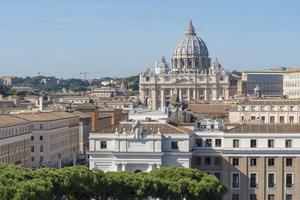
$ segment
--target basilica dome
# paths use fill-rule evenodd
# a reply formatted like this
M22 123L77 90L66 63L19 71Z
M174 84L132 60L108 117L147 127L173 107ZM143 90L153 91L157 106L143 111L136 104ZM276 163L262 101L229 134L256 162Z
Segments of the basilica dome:
M190 22L187 29L185 34L184 37L181 38L177 44L174 51L174 55L185 55L189 54L198 55L208 56L208 51L206 45L202 39L196 35L194 27L191 21Z
M195 29L192 23L192 21L190 21L185 34L179 41L177 44L173 53L172 62L172 69L178 71L176 70L191 69L196 69L201 71L205 71L209 69L210 65L210 60L208 50L205 43L204 42L201 38L196 35Z

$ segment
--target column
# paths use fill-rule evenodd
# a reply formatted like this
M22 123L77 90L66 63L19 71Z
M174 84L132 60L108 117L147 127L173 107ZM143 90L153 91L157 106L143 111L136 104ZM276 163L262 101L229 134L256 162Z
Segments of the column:
M151 92L151 110L157 110L157 100L156 89L152 89Z
M190 88L188 88L187 91L187 100L190 101Z
M182 95L181 88L179 88L178 91L179 95L178 93L179 97L179 101L182 102Z
M121 164L122 168L121 168L123 172L126 171L126 164Z
M194 87L193 92L193 99L196 99L196 89Z
M165 100L165 90L163 89L161 89L161 95L160 93L161 97L161 112L163 112L164 114L165 110L165 103L166 105Z
M170 88L170 100L172 98L173 94L173 90L174 89Z
M206 102L208 100L207 93L207 88L205 88L204 91L204 98Z

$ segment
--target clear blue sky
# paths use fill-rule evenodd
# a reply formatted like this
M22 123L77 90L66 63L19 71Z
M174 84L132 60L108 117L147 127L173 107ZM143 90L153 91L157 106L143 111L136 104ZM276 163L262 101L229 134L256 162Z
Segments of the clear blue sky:
M26 75L35 75L39 72L43 75L54 75L60 77L80 77L80 71L99 72L89 76L95 77L112 76L124 76L137 74L149 67L153 67L155 63L163 54L169 61L177 41L182 37L189 20L191 17L198 34L206 43L211 57L217 56L223 67L230 70L258 69L276 66L300 66L300 2L296 0L285 1L281 0L208 0L204 1L198 0L91 0L2 0L0 4L0 75L8 74L25 76Z

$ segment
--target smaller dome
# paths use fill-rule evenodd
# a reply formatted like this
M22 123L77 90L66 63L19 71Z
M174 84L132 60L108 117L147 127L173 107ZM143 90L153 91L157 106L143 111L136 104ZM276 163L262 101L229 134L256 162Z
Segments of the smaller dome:
M202 39L196 35L194 26L193 25L191 20L190 22L183 38L179 40L179 41L176 46L174 51L174 55L189 55L204 56L208 56L208 51L206 45Z

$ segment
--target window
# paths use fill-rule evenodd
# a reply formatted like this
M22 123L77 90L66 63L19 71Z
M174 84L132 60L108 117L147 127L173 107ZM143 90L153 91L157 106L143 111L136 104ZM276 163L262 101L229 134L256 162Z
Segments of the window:
M43 152L43 145L40 145L40 152Z
M250 120L251 118L251 121L254 121L256 119L255 116L251 116Z
M233 189L239 189L240 187L240 174L236 172L234 173L232 173L231 182L232 184L231 185Z
M31 162L34 162L35 160L34 156L31 157Z
M219 172L215 172L213 173L215 177L219 180L221 180L221 173Z
M290 116L289 119L289 123L292 124L294 123L294 116Z
M250 147L252 148L256 148L256 140L255 139L251 139L250 142Z
M43 160L43 156L40 156L40 162L43 162L44 158Z
M274 148L274 140L273 139L269 139L268 142L268 148Z
M234 166L238 166L239 164L239 158L232 158L232 165Z
M270 123L275 123L275 116L270 116Z
M287 148L291 148L292 146L292 140L290 139L286 139L285 142L285 147Z
M212 145L212 140L210 139L206 139L205 142L206 147L211 147Z
M102 149L106 149L107 147L107 141L101 141L100 144L100 148Z
M275 162L275 159L273 158L268 158L268 166L274 166Z
M250 158L250 166L256 166L257 160L256 158Z
M257 198L256 194L250 194L250 200L257 200Z
M221 165L221 157L214 157L214 165L219 166Z
M202 147L202 139L201 138L197 138L196 141L196 146L198 147Z
M286 173L285 176L285 184L286 188L292 188L293 186L293 174L291 173Z
M267 178L267 182L268 188L274 188L275 186L275 174L273 173L268 173Z
M43 129L43 124L40 124L40 129Z
M31 136L31 141L34 141L34 136Z
M31 148L31 152L34 152L34 145L32 145Z
M215 147L221 147L221 139L215 139Z
M261 122L264 123L265 123L265 116L262 116L261 118Z
M232 200L239 200L239 194L232 194Z
M268 200L275 200L275 195L273 194L268 194Z
M43 136L40 136L40 141L43 141Z
M286 166L292 166L293 164L293 158L286 158Z
M196 165L201 165L201 159L202 161L201 157L196 157Z
M292 194L286 194L285 200L292 200Z
M207 165L211 165L211 157L205 157L205 164Z
M234 139L233 142L233 148L238 148L239 146L239 140L238 139Z
M279 118L279 122L282 123L284 123L284 116L280 116Z
M250 173L250 184L249 182L250 188L256 188L257 186L257 174L255 173Z

